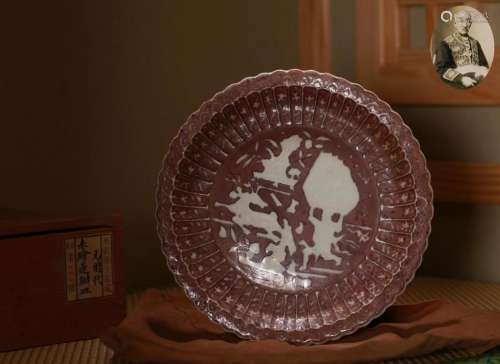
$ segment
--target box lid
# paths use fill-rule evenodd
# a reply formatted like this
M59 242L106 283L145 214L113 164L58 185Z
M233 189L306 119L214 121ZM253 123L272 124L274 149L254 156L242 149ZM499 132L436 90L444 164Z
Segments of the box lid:
M6 209L0 208L0 238L7 238L22 235L29 235L47 233L63 232L77 230L106 227L115 227L122 224L122 220L121 215L116 213L104 216L85 216L68 214L68 215L41 213L11 209Z

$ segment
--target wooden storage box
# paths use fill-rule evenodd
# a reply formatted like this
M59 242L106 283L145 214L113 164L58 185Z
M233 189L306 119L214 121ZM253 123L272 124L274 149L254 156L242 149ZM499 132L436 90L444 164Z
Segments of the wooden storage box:
M58 217L35 215L0 209L0 352L22 348L97 337L107 328L116 324L125 316L125 296L123 270L123 253L121 219L118 215L102 218L68 217Z

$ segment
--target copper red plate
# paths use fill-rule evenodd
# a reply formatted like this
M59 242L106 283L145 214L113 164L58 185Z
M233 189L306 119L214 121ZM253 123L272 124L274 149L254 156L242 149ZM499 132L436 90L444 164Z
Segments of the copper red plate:
M427 244L432 214L432 193L424 157L415 138L400 116L374 94L344 79L311 71L290 70L258 75L230 86L205 103L189 117L171 143L160 173L157 195L158 231L169 268L194 304L214 321L243 338L273 338L298 343L319 343L346 335L367 324L391 305L415 274Z

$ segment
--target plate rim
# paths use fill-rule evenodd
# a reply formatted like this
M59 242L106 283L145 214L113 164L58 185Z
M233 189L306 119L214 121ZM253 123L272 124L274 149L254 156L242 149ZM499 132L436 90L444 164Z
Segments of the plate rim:
M212 321L220 325L227 331L235 334L242 339L275 339L297 344L320 344L346 336L366 326L385 312L404 291L415 275L422 262L424 253L427 249L434 213L431 177L425 156L418 141L399 113L393 110L389 104L381 99L373 92L366 89L361 85L331 74L310 70L291 69L287 70L279 69L274 71L261 73L257 75L245 78L229 85L201 104L197 110L191 113L184 123L179 127L176 134L170 141L166 152L163 157L157 179L155 194L155 210L156 230L167 265L176 282L183 290L195 307ZM370 96L371 103L384 110L389 117L385 124L394 135L395 129L400 129L397 138L399 142L403 136L405 142L409 141L411 149L414 153L410 162L412 173L418 172L420 179L415 188L420 187L416 202L420 199L425 201L425 205L421 208L423 214L421 230L425 230L419 241L413 242L407 249L418 248L414 253L417 259L410 260L410 254L404 259L398 272L392 275L391 281L375 299L360 310L329 326L334 326L353 317L377 300L383 298L381 307L365 319L358 320L346 330L339 330L335 333L325 332L325 327L289 331L258 328L241 323L244 328L234 322L241 321L221 307L204 293L203 289L190 283L189 273L172 238L173 231L167 232L162 229L172 227L172 220L169 209L171 205L170 196L174 186L161 182L173 180L171 172L178 169L178 163L183 158L176 158L180 148L183 153L189 144L183 146L183 141L191 131L191 138L214 114L223 108L218 106L227 97L235 101L238 97L261 91L267 87L253 88L249 91L241 92L256 84L265 84L266 80L271 82L268 87L285 86L308 86L327 90L333 93L339 93L339 89L333 89L332 85L345 87L344 91L355 92ZM301 84L298 80L309 78L329 85L319 87L310 82ZM393 285L394 281L400 281L398 285L388 298L386 295L387 289ZM357 101L350 95L343 94L360 105L368 106ZM309 335L306 339L297 337L305 333ZM195 132L189 130L192 126L198 127ZM286 83L273 82L282 78ZM162 203L165 196L167 204ZM417 226L418 215L415 220ZM404 264L411 264L403 268ZM415 172L415 166L419 167Z

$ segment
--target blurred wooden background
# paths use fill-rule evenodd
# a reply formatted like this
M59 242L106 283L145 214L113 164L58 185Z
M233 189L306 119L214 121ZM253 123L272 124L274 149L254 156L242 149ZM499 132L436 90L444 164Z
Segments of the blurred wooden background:
M214 93L244 77L262 72L300 66L298 0L259 0L247 1L219 0L188 2L183 0L153 1L116 0L107 2L90 0L83 2L52 2L6 3L2 13L3 57L2 89L4 101L1 109L2 131L0 135L0 206L5 207L50 211L70 211L99 214L119 210L123 213L128 290L172 284L160 250L153 217L156 177L169 141L190 113ZM500 224L500 206L487 204L438 203L429 247L419 272L450 277L500 281ZM412 128L428 158L434 160L454 160L490 164L500 164L500 107L403 107L395 108ZM332 0L330 4L332 68L337 75L356 81L356 28L355 5L353 1Z

